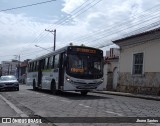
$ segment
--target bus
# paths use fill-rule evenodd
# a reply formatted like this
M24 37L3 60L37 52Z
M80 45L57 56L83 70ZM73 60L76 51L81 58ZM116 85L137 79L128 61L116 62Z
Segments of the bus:
M103 88L103 52L102 50L90 47L82 46L67 46L62 48L32 60L28 63L27 81L27 85L29 85L33 86L33 90L44 89L49 90L53 93L55 94L59 91L74 91L79 92L83 95L85 95L89 92L91 91L102 90Z

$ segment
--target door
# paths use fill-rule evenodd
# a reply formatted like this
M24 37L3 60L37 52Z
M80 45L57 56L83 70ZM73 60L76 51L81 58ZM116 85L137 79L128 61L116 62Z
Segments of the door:
M55 54L54 60L54 64L53 73L53 77L55 81L56 87L56 89L58 89L59 79L59 59L60 57L58 53L56 56Z
M61 89L61 86L65 85L64 84L64 55L65 57L64 53L61 53L59 59L59 78L58 89Z
M118 69L119 68L115 67L113 73L113 90L116 90L117 86L118 78Z
M42 72L43 64L44 64L43 60L41 60L39 61L38 70L38 87L41 87L42 81Z

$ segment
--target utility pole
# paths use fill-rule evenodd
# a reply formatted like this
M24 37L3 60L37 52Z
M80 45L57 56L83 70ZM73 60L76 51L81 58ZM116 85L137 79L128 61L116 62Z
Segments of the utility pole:
M18 57L18 63L17 72L18 76L16 77L18 77L18 81L19 81L20 73L20 55L13 55L17 57Z
M49 30L45 29L45 31L52 33L54 36L54 44L53 51L55 51L56 45L56 28L53 32L53 30Z
M18 80L19 82L20 72L20 55L18 55Z

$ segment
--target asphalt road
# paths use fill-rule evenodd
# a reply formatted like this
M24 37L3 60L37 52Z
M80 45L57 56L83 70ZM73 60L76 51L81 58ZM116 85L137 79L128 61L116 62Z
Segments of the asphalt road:
M2 106L0 110L0 115L1 117L5 116L16 116L25 117L25 115L29 117L84 117L87 119L86 117L137 117L135 118L142 117L153 118L160 117L160 102L158 101L150 100L135 98L119 96L103 94L95 93L90 93L86 96L81 96L79 93L69 92L62 93L58 95L54 95L52 94L48 91L33 91L31 86L20 85L20 91L6 91L0 92L0 95L3 97L13 105L12 108L0 97L0 105ZM159 126L160 123L152 123L148 124L144 123L137 123L133 124L134 123L128 125L155 125ZM124 124L114 123L114 125L127 125L129 124L127 123ZM65 126L66 124L60 123L56 124L59 125ZM98 124L90 124L93 125L103 125L102 123ZM13 106L18 109L16 112ZM74 123L70 124L66 125L74 125ZM111 125L113 124L104 124L104 125Z

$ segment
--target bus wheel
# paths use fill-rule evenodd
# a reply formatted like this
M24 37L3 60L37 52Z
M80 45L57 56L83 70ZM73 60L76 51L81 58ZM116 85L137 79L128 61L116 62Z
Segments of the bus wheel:
M86 94L87 96L88 91L81 91L81 95L85 96Z
M34 79L33 82L33 90L36 91L37 90L36 85L36 83Z
M53 94L57 94L56 85L54 81L52 81L51 84L51 93Z

